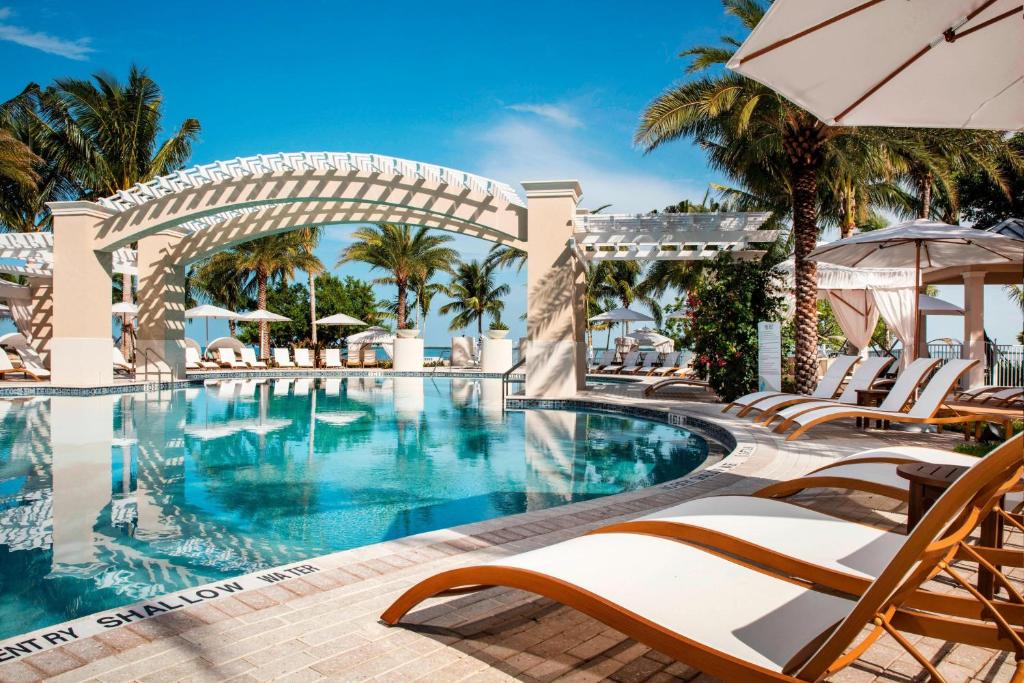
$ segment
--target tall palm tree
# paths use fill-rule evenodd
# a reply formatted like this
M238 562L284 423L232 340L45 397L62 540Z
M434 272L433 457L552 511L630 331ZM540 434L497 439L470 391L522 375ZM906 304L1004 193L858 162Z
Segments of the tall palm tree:
M268 284L273 281L294 279L296 271L320 271L324 266L312 251L317 241L316 228L305 228L244 243L235 247L230 253L232 266L242 279L244 293L257 301L257 310L266 310ZM265 359L269 354L269 326L267 321L259 321L260 355Z
M495 267L475 260L459 264L450 284L445 288L444 293L453 300L439 308L441 314L456 312L448 329L453 331L461 329L475 322L479 336L483 334L483 318L489 314L494 322L500 321L504 305L503 297L507 296L511 290L508 284L496 285L495 280Z
M509 245L495 244L490 249L485 259L485 264L494 267L514 267L518 273L526 263L526 251Z
M205 300L229 310L238 310L248 305L248 298L245 294L245 276L237 268L237 257L232 251L218 253L194 265L188 279L190 298L194 300ZM232 337L236 336L236 320L228 320L229 332Z
M11 132L0 128L0 187L9 185L21 188L34 189L39 179L36 167L42 163L42 159L35 155L29 147L15 137Z
M369 264L371 268L387 271L391 275L376 279L374 284L392 284L397 288L396 305L396 323L399 329L405 328L408 309L407 297L411 284L418 280L427 282L431 272L451 272L451 263L457 261L458 255L455 250L445 245L453 240L450 236L431 232L427 229L386 223L375 226L360 227L353 234L355 242L342 250L336 265L357 261Z

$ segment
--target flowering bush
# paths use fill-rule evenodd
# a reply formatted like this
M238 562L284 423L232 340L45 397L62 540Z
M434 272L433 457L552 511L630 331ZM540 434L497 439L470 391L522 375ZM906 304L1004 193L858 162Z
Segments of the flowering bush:
M693 365L695 374L706 381L722 399L728 401L755 390L757 386L757 323L763 321L775 321L781 319L783 299L779 294L778 277L767 263L733 260L729 254L723 253L716 258L707 274L689 296L687 302L688 312L683 324L689 348L694 354Z

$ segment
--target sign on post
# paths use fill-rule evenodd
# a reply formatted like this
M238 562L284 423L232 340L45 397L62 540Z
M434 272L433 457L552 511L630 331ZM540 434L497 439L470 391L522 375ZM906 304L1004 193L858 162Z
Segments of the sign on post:
M781 322L765 322L758 322L758 391L781 391Z

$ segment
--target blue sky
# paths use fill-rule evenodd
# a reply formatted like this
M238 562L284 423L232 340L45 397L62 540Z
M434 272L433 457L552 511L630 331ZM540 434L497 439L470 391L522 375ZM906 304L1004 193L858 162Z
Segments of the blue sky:
M710 183L722 180L706 167L703 153L689 142L676 142L646 157L630 143L639 113L649 100L682 74L683 62L675 56L684 46L712 42L735 28L716 0L635 4L615 2L566 3L394 2L385 3L309 2L288 6L278 2L219 3L23 2L0 2L0 101L14 95L30 81L44 84L63 76L86 77L99 70L123 76L132 62L145 67L164 92L168 127L190 116L200 120L203 130L193 156L194 163L279 151L337 151L374 152L446 165L518 185L521 180L577 177L584 188L583 206L611 203L616 212L646 211L686 198L700 200ZM998 288L989 287L989 333L1008 344L1021 325ZM518 337L525 303L525 276L509 271L501 276L513 286L504 317ZM319 254L330 267L349 238L350 227L329 227ZM483 258L490 244L461 236L455 244L464 258ZM434 313L426 326L428 343L446 343L448 322ZM929 336L963 336L956 320L930 325ZM339 272L372 278L366 267L351 263ZM945 288L943 295L958 302L961 288Z

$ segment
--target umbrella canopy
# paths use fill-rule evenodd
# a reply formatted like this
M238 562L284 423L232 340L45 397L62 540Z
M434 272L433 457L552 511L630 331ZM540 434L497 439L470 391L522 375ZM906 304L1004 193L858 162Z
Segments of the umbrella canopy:
M239 314L214 305L204 304L186 310L185 317L191 319L199 318L214 319L239 319Z
M592 322L653 322L654 318L628 308L619 308L599 314L589 319Z
M250 312L239 314L237 319L243 321L287 322L292 320L290 318L265 310L255 310Z
M925 294L920 294L918 298L919 309L922 315L932 315L961 316L965 315L965 310L950 302Z
M810 3L806 0L776 0L727 66L770 87L831 125L899 126L1009 130L1024 129L1024 27L1019 0L977 0L891 1L837 0Z
M118 302L112 305L112 315L123 315L136 316L138 313L138 307L136 304L127 302Z
M652 347L659 351L670 351L674 350L674 344L673 340L665 336L650 328L642 328L635 331L629 335L637 341L639 345Z
M319 319L315 321L316 324L345 326L346 325L367 325L367 323L365 322L343 313L336 313L336 314Z
M688 318L689 314L689 310L685 308L684 309L670 313L665 316L668 319L684 319Z
M378 326L373 326L361 332L348 336L345 341L349 344L384 344L393 343L395 339L395 334L383 328Z

